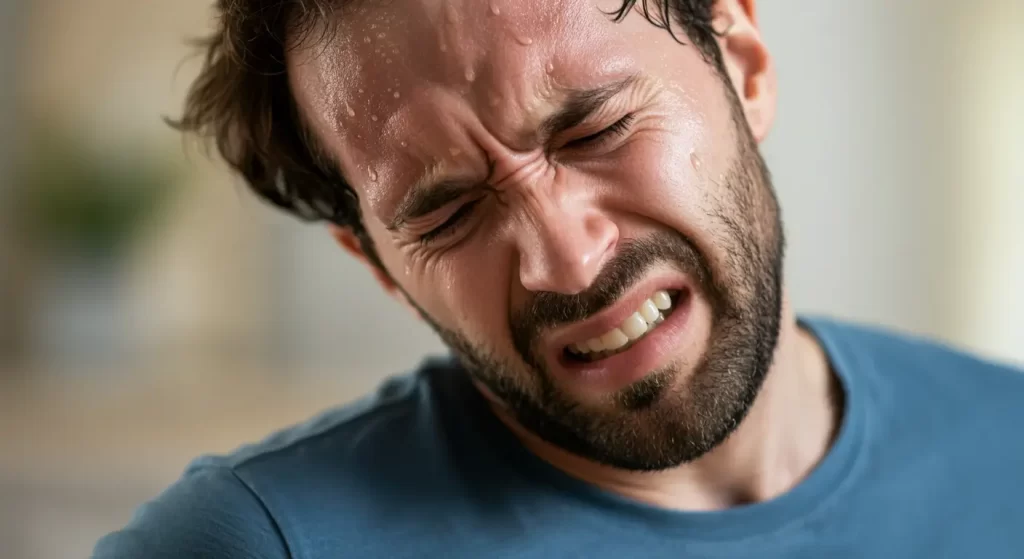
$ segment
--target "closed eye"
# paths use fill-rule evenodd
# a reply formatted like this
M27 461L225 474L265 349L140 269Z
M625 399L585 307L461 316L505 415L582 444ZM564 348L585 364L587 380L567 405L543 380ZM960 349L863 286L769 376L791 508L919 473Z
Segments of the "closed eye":
M471 216L473 210L483 199L477 199L464 204L460 207L447 218L442 224L420 236L420 242L425 244L439 239L448 234L456 232L460 224L467 218Z
M586 147L599 144L610 139L614 136L621 136L627 133L635 118L634 113L629 113L611 125L593 134L568 142L565 147Z

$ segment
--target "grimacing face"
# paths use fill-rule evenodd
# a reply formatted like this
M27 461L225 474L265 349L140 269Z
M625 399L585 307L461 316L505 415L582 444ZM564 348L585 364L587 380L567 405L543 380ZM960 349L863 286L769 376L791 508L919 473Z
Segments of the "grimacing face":
M364 2L347 11L325 43L289 52L289 80L301 114L358 193L364 222L394 291L408 300L454 350L486 394L522 426L543 439L584 458L628 470L659 470L698 458L722 442L736 427L752 404L770 365L779 332L783 241L778 206L740 99L727 78L692 45L680 43L636 12L617 23L606 14L620 2L518 0L514 2L399 0L386 3ZM661 291L672 304L623 347L613 332Z

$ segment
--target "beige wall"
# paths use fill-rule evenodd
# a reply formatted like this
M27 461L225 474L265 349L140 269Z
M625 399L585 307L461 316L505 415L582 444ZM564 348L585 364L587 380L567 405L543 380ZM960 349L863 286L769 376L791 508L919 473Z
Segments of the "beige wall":
M1024 363L1024 93L1024 3L1016 0L985 0L973 2L963 9L961 27L963 34L953 67L959 78L953 89L956 111L952 113L955 128L951 138L955 148L955 177L959 188L952 190L948 273L955 281L942 300L948 307L949 334L969 346L999 357Z

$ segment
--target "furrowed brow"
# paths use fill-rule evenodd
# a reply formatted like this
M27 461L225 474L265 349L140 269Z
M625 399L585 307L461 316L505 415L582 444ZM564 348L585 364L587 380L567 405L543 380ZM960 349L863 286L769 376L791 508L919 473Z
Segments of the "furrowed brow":
M415 186L404 199L387 227L388 231L395 231L402 227L408 221L428 215L441 209L462 196L474 187L474 184L456 181L444 181L423 187Z
M639 76L632 74L615 81L592 88L570 90L563 104L556 112L544 119L540 127L541 138L546 138L579 125L601 108L611 99L637 82ZM434 184L417 184L412 187L403 199L386 228L390 231L396 231L410 220L425 216L441 209L480 184L458 181L442 181Z
M616 81L589 89L579 89L570 91L566 100L560 109L543 121L540 130L543 138L548 138L557 133L573 128L583 122L612 98L631 86L638 80L638 76L630 75Z

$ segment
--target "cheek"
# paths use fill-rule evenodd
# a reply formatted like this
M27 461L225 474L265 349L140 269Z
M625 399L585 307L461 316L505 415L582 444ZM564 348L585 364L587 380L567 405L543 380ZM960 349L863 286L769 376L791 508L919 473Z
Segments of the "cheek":
M508 339L509 289L508 258L499 258L495 251L471 245L447 257L445 266L447 274L443 279L445 285L441 290L444 299L440 302L449 314L454 325L469 338L490 347L497 345L494 341Z
M729 257L726 243L731 233L719 216L734 214L733 198L726 176L736 163L739 153L734 135L730 133L733 126L727 103L710 100L706 103L689 93L663 115L657 126L638 134L635 141L623 153L608 182L617 207L624 208L633 219L642 223L636 234L641 235L652 227L675 230L687 237L708 260L713 269L724 271Z
M497 344L493 340L509 339L508 329L509 273L510 259L496 248L484 244L468 243L435 254L424 248L398 246L378 220L369 220L368 228L375 241L381 259L393 278L421 309L442 327L457 332L474 343L491 348Z
M634 220L642 222L648 227L669 228L677 231L696 241L707 235L707 231L711 224L708 217L713 211L714 197L708 177L715 159L704 154L708 151L708 135L703 128L679 123L677 119L668 118L656 130L648 130L639 135L623 154L608 179L609 191L617 207L624 209Z
M441 325L460 334L474 344L499 355L505 353L505 348L512 343L508 326L509 308L509 271L510 259L499 255L495 249L488 250L484 245L471 242L444 255L434 257L434 262L423 267L423 272L415 273L411 280L416 284L424 305Z

